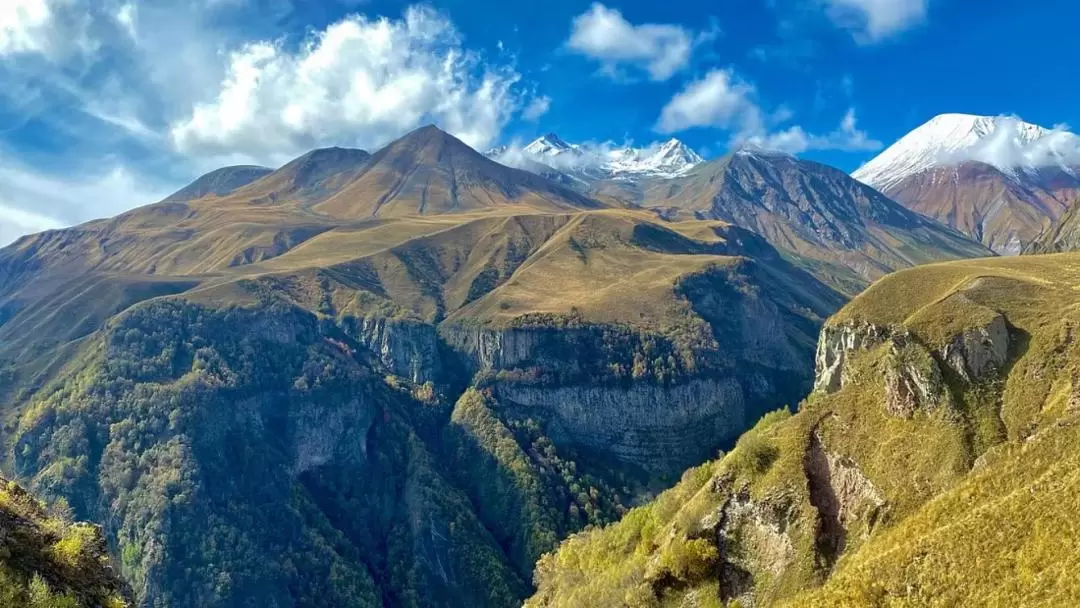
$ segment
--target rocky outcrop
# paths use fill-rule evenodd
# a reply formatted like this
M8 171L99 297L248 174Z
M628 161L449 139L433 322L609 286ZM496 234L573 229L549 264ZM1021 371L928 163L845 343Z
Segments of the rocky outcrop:
M437 332L432 325L414 321L398 321L378 316L369 316L362 318L345 321L345 330L352 338L372 352L391 373L408 379L417 384L422 384L437 378L442 368L439 352Z
M712 537L718 548L719 558L720 597L724 602L738 601L740 605L750 608L757 605L755 589L755 577L775 578L780 576L796 561L797 551L790 532L797 516L788 510L756 500L745 490L734 492L727 477L713 479L712 491L717 494L727 494L728 497L720 507L705 517L701 524L704 533Z
M817 348L815 390L825 393L837 392L850 381L850 366L853 356L885 344L890 346L884 362L885 408L893 416L910 417L917 409L932 409L942 404L948 395L939 366L934 356L904 327L883 327L864 322L848 322L823 328ZM984 357L983 350L971 349L973 360L981 365Z
M653 471L674 473L709 457L714 447L737 436L747 425L748 407L744 388L736 378L699 378L669 386L640 382L625 386L588 385L545 387L500 382L496 387L496 394L503 407L512 407L529 416L534 410L538 417L548 420L547 431L555 442L591 451L610 453L618 461Z
M828 567L832 566L848 544L848 536L856 525L863 524L866 535L872 529L885 502L881 493L861 471L853 460L828 451L819 432L815 429L811 434L809 447L804 456L804 470L808 483L809 499L818 512L818 522L816 538L816 550L821 561Z
M865 322L854 321L836 325L828 325L822 328L815 359L815 381L814 390L829 393L837 392L846 384L849 361L854 353L871 349L885 342L894 333L892 329Z
M483 369L496 370L513 368L536 358L538 348L547 338L554 338L556 334L573 330L564 330L537 328L516 328L492 329L480 326L455 326L441 328L441 334L451 348L463 355L469 367L474 371Z
M951 342L945 346L941 353L942 360L965 381L972 382L984 379L1002 368L1007 363L1010 341L1008 328L1004 315L996 314L986 323L967 329L953 338Z
M891 415L905 418L912 416L918 409L933 410L947 401L948 393L936 360L926 349L905 334L898 334L891 338L889 353L885 361L884 379L885 383L885 408Z

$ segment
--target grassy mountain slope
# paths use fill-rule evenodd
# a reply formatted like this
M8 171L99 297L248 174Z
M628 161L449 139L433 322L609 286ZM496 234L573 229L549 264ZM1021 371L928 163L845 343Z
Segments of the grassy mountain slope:
M543 210L568 210L600 207L598 203L541 176L503 166L489 159L455 138L432 125L413 132L376 153L355 180L337 194L315 206L316 212L339 218L379 217L471 211L513 204Z
M646 190L640 204L673 215L721 219L757 232L776 247L832 268L835 283L846 281L862 286L890 271L928 262L990 255L987 250L952 230L909 211L871 188L830 167L783 155L740 152L697 167L685 176Z
M482 212L330 221L297 206L239 208L227 197L151 208L113 220L28 238L0 253L0 270L8 279L0 296L0 373L4 373L4 467L49 499L64 497L81 516L101 522L140 603L226 607L242 600L283 607L305 600L330 606L427 605L512 606L530 593L532 563L559 540L587 526L608 524L683 468L714 453L764 410L789 401L811 384L809 357L820 322L840 305L840 296L788 262L754 234L717 221L663 222L644 212L604 210L569 213L522 212L515 206ZM264 236L293 230L287 226L318 227L270 250L254 249Z
M681 483L649 505L633 510L616 525L576 535L539 561L538 592L527 605L741 606L1046 605L1071 605L1080 595L1072 579L1080 530L1070 516L1078 487L1075 470L1080 412L1080 351L1074 337L1080 318L1073 295L1080 280L1080 257L1072 254L948 263L899 272L878 282L829 321L819 344L817 389L795 413L769 414L724 457L686 473Z
M105 542L99 528L91 525L71 522L67 507L59 503L51 514L33 497L15 483L3 480L0 489L0 606L35 608L121 608L127 605L127 589L112 569Z
M272 169L258 166L242 165L222 168L203 175L187 186L179 190L164 200L168 202L180 202L200 199L209 196L225 196L272 173Z

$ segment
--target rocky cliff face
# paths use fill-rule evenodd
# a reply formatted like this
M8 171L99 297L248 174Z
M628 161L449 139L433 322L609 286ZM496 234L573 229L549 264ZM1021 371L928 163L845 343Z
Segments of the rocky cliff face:
M380 363L393 374L409 379L412 383L421 384L438 379L442 371L442 363L439 351L439 339L435 328L429 324L406 320L398 321L375 315L370 315L359 319L349 318L343 322L344 329L350 336L377 356Z
M891 334L891 330L865 322L850 322L839 325L826 325L822 330L817 346L815 360L815 377L814 390L829 393L835 392L843 388L849 378L845 374L850 357L854 354L881 345Z
M937 403L942 392L941 364L945 365L965 382L975 382L984 379L1002 368L1006 363L1010 346L1010 337L1007 322L1003 315L995 313L992 317L958 332L940 349L930 353L906 328L893 326L879 326L863 321L850 321L824 327L818 343L815 360L815 391L833 393L843 388L851 378L846 375L851 358L885 344L889 344L889 362L884 376L891 395L897 396L895 404L902 409L921 404Z
M1010 345L1010 338L1007 323L1004 315L996 314L990 320L965 330L955 336L944 348L940 354L941 359L952 368L955 373L968 382L978 381L1001 369L1007 361Z
M594 385L542 388L511 383L497 384L496 393L504 407L514 408L524 415L533 415L548 421L548 432L555 443L584 450L607 453L620 462L648 470L670 475L686 468L686 464L708 458L715 446L732 441L747 425L747 417L753 414L752 397L738 378L699 378L668 386L637 382L625 387Z

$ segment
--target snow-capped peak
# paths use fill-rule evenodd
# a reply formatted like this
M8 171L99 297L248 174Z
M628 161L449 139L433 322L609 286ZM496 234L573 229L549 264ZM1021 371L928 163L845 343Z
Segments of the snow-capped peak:
M556 156L560 154L577 150L578 147L567 143L554 133L549 133L533 141L522 150L531 155L540 157L549 156Z
M676 177L705 160L676 138L639 149L631 146L618 147L602 144L587 144L581 145L568 143L552 132L537 139L521 149L525 156L567 172L588 174L592 178L631 178L639 176Z
M704 160L701 156L677 139L672 139L662 144L640 149L627 147L613 152L609 164L609 169L614 175L625 174L650 174L664 176L678 176Z
M913 130L853 174L856 179L880 189L887 189L910 176L935 167L955 165L967 161L979 161L993 166L1010 175L1052 165L1068 166L1080 159L1080 137L1059 129L1050 130L1009 116L988 117L964 114L942 114Z

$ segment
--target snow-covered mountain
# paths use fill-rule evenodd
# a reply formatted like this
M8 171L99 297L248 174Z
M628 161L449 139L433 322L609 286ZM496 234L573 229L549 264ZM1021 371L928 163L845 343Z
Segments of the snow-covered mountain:
M943 114L916 128L854 173L853 177L876 188L909 208L948 224L1003 254L1017 253L1047 228L1080 192L1080 137L1061 128L1049 129L1008 116L989 117L964 114Z
M503 146L487 152L489 156L507 164L517 165L527 169L538 164L590 181L605 179L672 178L680 176L704 161L702 157L677 139L640 148L630 146L618 147L603 145L568 143L552 132L517 150Z
M935 167L952 166L968 161L981 162L1010 175L1036 171L1048 167L1070 168L1080 163L1080 137L1060 129L1049 129L1007 116L990 117L965 114L942 114L913 130L853 174L856 179L880 189L887 189L909 176Z

